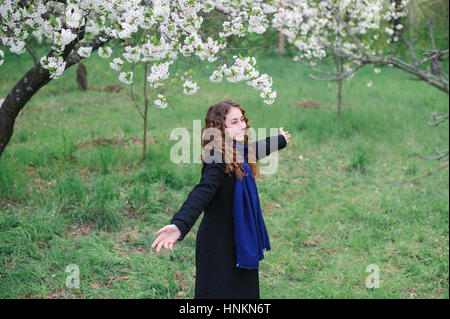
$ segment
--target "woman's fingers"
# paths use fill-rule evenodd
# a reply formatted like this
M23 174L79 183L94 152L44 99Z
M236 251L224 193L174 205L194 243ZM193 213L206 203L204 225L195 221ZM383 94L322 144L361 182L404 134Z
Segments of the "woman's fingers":
M291 138L291 133L290 135L288 131L283 131L281 127L280 129L280 132L284 135L287 141L288 142L289 142Z
M287 140L291 137L291 133L290 135L288 131L284 131L284 127L281 127L279 128L280 134L284 135Z
M287 142L290 142L291 134L288 133L288 131L283 131L282 127L281 129L280 127L280 132L285 138Z
M153 243L151 247L152 248L154 248L157 244L156 252L159 253L159 252L164 245L164 247L165 249L170 250L168 249L172 250L173 248L173 243L170 241L166 239L165 239L161 236L159 236Z
M157 244L156 253L157 251L158 254L162 247L163 245L166 250L172 250L173 246L173 239L169 238L172 236L173 237L170 231L174 229L171 229L170 225L167 225L162 228L155 233L160 234L155 240L152 244L151 248L153 249Z
M151 247L152 248L154 248L158 242L162 239L162 236L161 235L157 237L153 243Z
M156 252L159 253L159 252L161 248L165 242L165 240L162 240L158 245Z

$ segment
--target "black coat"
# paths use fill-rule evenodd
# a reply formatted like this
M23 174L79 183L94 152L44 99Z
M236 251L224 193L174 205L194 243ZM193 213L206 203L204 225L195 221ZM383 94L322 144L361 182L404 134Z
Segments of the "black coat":
M203 166L200 182L194 187L181 207L173 216L171 223L177 226L181 233L179 240L183 239L195 223L201 213L205 212L197 232L196 243L196 263L195 298L247 298L260 299L258 269L242 269L236 267L236 256L234 238L234 229L232 211L234 190L236 178L235 172L230 176L225 173L225 164L213 162ZM286 141L283 135L269 137L253 143L251 147L256 147L256 160L261 159L274 151L280 150L286 146Z

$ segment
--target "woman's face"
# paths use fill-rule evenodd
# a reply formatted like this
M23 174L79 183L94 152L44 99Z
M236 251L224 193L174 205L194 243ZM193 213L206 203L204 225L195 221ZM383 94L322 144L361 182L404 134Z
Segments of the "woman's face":
M247 127L244 117L240 109L236 107L232 107L226 116L225 123L225 133L228 137L233 139L239 142L244 142L245 131Z

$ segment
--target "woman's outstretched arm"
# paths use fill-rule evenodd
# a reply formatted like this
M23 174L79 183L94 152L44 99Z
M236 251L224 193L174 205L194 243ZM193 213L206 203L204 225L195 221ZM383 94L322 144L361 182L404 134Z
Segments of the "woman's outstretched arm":
M207 207L221 185L225 174L225 163L214 163L206 164L202 169L202 174L200 182L197 184L189 194L186 200L182 205L179 211L175 213L169 225L165 226L156 232L159 235L152 245L152 249L159 243L157 250L158 253L163 244L166 249L172 249L174 243L178 240L182 240L193 226L200 215Z
M269 155L273 152L283 149L287 144L290 140L291 136L288 132L283 130L283 126L279 130L280 134L276 136L271 136L264 139L252 142L251 145L255 152L256 160L260 160Z

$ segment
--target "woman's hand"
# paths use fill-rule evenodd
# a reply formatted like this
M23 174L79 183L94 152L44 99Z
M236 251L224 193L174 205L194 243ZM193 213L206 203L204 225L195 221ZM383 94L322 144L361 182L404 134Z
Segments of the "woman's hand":
M156 251L158 254L163 244L166 249L168 249L173 250L173 244L177 241L181 234L180 230L178 229L176 225L172 224L165 226L156 232L156 234L160 234L159 235L153 243L151 247L152 248L153 248L158 244Z
M280 129L279 127L279 130L280 134L284 136L286 140L286 142L290 142L291 134L288 133L288 131L284 131L282 126Z

